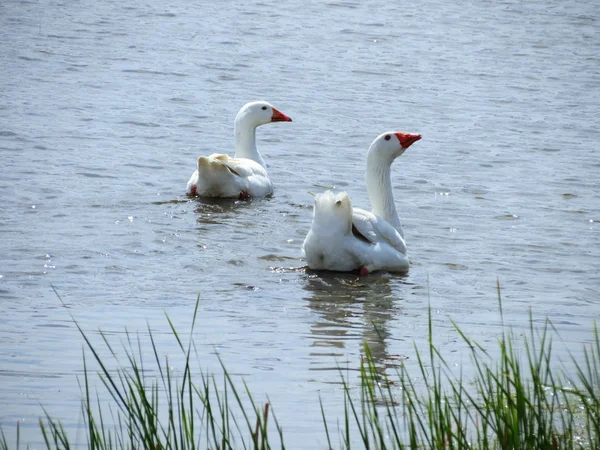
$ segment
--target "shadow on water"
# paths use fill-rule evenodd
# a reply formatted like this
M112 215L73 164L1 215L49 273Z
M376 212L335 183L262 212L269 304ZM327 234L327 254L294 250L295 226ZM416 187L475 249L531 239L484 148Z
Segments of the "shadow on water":
M244 200L225 198L214 198L190 197L188 201L193 204L194 211L197 216L197 224L215 224L224 223L238 214L250 210L255 210L257 206L269 199L250 199Z
M312 349L311 356L316 357L315 364L325 358L332 359L323 366L322 362L311 370L338 370L339 365L344 363L346 341L361 340L369 345L375 364L383 371L389 367L398 367L404 358L399 355L389 355L388 345L391 338L390 323L393 319L402 314L401 297L391 289L398 284L392 282L405 277L383 273L360 277L354 273L309 272L304 287L307 295L303 298L308 301L308 307L320 316L311 327ZM356 361L351 361L353 366Z
M187 196L187 198L182 198L160 201L155 201L151 203L155 205L176 204L196 203L196 208L215 208L213 209L227 212L236 210L238 208L248 207L257 203L262 203L270 200L270 197L265 198L253 199L251 198L242 200L235 198L215 198L209 197Z

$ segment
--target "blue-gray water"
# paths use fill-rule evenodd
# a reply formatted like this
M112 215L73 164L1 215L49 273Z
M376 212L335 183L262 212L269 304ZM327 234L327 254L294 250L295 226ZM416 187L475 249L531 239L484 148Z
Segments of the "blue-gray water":
M505 323L519 330L527 328L530 308L538 325L549 316L571 350L590 340L593 320L600 316L600 161L597 150L600 137L600 17L596 1L411 2L287 1L242 2L174 1L1 1L0 10L0 424L13 443L16 420L22 421L22 440L40 445L37 421L44 407L63 422L77 444L85 444L79 408L83 342L69 316L70 312L100 348L99 328L107 332L117 347L126 328L147 337L146 322L152 327L161 354L177 360L179 352L164 315L165 311L185 336L197 295L202 299L194 339L205 369L219 373L215 349L233 374L243 376L258 399L270 395L290 448L323 448L326 443L320 420L318 394L333 418L344 410L337 366L358 367L361 341L368 340L381 366L416 365L413 348L426 346L428 303L432 308L435 339L451 363L465 363L465 377L470 374L468 355L448 319L454 319L468 335L493 348L500 329L495 280L502 284ZM355 206L369 207L364 181L365 153L374 136L391 129L424 135L393 165L393 181L412 263L409 276L321 276L304 273L300 245L310 226L313 193L332 187L348 191ZM186 199L185 187L198 155L233 151L233 118L244 102L265 98L295 121L261 127L257 141L276 187L274 198L249 202L210 202ZM566 351L557 347L557 356L567 361ZM62 306L51 286L56 289L69 309Z

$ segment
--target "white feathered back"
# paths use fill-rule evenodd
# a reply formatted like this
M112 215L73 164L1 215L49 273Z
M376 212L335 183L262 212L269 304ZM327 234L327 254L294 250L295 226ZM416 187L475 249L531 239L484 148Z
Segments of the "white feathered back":
M317 195L314 202L313 221L313 226L320 230L323 234L336 234L340 233L347 234L351 232L352 226L352 217L353 211L351 199L346 192L335 193L330 190L328 190Z

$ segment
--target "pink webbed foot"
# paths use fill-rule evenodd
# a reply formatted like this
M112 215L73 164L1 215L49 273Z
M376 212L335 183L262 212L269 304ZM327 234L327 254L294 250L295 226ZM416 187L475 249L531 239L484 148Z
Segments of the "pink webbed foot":
M196 195L197 187L196 185L192 185L191 189L190 190L190 194L188 195L194 196Z
M248 192L249 191L243 190L245 191L241 191L239 197L240 200L245 200L251 197L250 196Z
M359 275L362 276L364 276L369 275L369 271L367 267L361 267L359 271Z

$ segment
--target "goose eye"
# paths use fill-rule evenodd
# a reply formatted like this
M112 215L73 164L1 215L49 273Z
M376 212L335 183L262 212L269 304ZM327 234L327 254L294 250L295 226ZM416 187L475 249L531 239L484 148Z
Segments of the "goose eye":
M262 109L263 110L267 110L267 106L263 106Z
M337 204L338 206L342 204L342 201L341 200L337 200L336 202L336 206Z
M387 141L389 141L391 137L390 135L386 135L384 139Z

